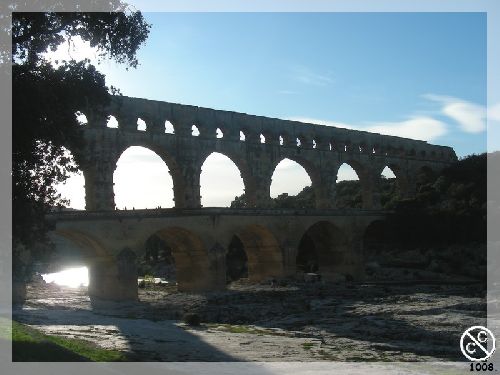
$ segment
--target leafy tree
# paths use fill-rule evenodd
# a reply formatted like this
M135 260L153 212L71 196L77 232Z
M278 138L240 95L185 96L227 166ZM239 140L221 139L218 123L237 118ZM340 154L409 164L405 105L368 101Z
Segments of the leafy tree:
M71 43L76 38L80 38L96 48L99 61L106 57L110 58L129 67L136 67L138 63L136 53L148 36L150 26L145 21L141 13L137 12L82 13L51 12L43 13L12 13L12 41L13 129L13 165L12 169L13 191L13 249L14 277L20 279L28 275L26 249L39 252L45 243L47 226L43 217L52 207L65 203L57 193L54 186L68 178L69 174L77 170L79 160L75 160L65 152L65 147L77 150L83 145L76 113L83 108L91 107L97 110L104 108L110 101L110 89L106 86L104 76L88 61L59 61L57 68L47 60L46 52L54 51L65 42ZM118 1L112 1L118 6L125 5Z

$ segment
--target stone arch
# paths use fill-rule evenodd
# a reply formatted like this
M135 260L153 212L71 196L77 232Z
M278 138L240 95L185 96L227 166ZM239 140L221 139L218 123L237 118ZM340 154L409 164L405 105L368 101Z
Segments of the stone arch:
M347 165L353 169L358 177L361 191L362 203L362 208L371 208L378 202L374 202L373 192L377 188L374 184L374 176L372 175L373 171L371 171L368 167L356 160L351 159L347 159L342 162L339 166L337 170L337 180L338 178L338 171L343 164ZM380 174L381 170L377 175L377 179Z
M292 156L284 156L279 159L272 170L271 179L271 185L274 176L276 172L278 165L285 160L289 160L299 165L305 172L309 176L311 183L312 188L315 193L316 197L319 196L317 193L321 187L321 177L319 169L311 162L304 158L297 156Z
M109 115L106 121L106 127L109 128L115 128L115 129L119 128L119 123L115 115Z
M70 148L63 146L65 157L72 157L74 160L80 167L76 173L74 172L70 173L68 179L63 182L56 185L56 189L61 196L70 200L70 204L69 207L76 209L86 209L86 189L88 184L86 182L87 180L85 170L85 161L82 154L73 152Z
M83 112L82 111L78 111L74 113L77 121L79 125L88 125L89 122L88 119L87 115Z
M91 299L124 300L137 300L138 296L137 285L137 277L135 261L135 253L131 250L127 248L123 249L115 256L108 252L104 246L97 240L90 235L74 229L57 229L53 232L69 240L82 249L82 254L89 271L89 278L88 293Z
M194 124L191 127L191 135L194 136L200 136L201 132L200 131L199 126L198 126Z
M200 170L200 186L202 185L201 180L202 169L206 162L208 158L214 155L220 155L231 161L238 171L241 179L243 183L243 192L247 195L252 195L252 187L250 170L245 160L234 155L230 153L222 151L215 151L209 153L203 158L202 158Z
M117 168L117 163L124 153L132 147L142 147L156 154L163 162L167 168L172 179L173 187L173 197L176 208L179 202L183 202L184 190L185 190L183 177L180 169L175 159L167 152L159 146L145 142L135 142L123 146L119 152L115 156L113 172L113 180L114 178L114 173Z
M172 122L167 119L164 123L164 133L167 134L176 134L175 127L175 126Z
M284 274L283 254L278 242L273 233L268 229L260 225L254 224L246 227L234 234L236 235L242 243L248 260L248 278L252 281L258 281L272 277L282 277Z
M171 248L176 267L176 275L179 291L200 291L212 289L215 281L215 276L210 269L210 263L207 250L202 240L193 232L184 228L178 227L169 227L160 230L154 233L166 243Z
M342 162L337 168L335 175L336 181L336 199L335 206L339 208L360 208L363 206L364 198L364 190L361 184L361 170L360 165L355 162ZM358 188L355 184L359 184L359 192L361 196L357 195ZM343 173L342 180L339 179ZM352 193L356 191L356 195Z
M220 127L216 128L216 138L219 139L224 138L225 134L224 130Z
M144 119L140 117L138 117L136 123L136 129L139 131L149 131L150 129L148 122Z
M320 221L310 226L301 237L299 244L296 261L298 272L317 272L322 275L323 279L327 281L336 281L343 276L347 278L353 277L354 271L349 260L350 254L350 242L346 233L336 225L328 221Z
M104 247L99 241L95 239L90 235L80 231L72 229L56 229L53 233L69 240L77 246L82 250L82 254L86 259L91 260L111 260L112 256L106 251Z
M395 187L397 191L388 192L392 194L397 192L397 195L402 198L408 196L410 190L409 183L407 176L400 164L394 163L385 163L380 170L379 176L382 176L382 174L386 168L391 171L395 178ZM383 191L381 191L381 203L383 207L385 205Z

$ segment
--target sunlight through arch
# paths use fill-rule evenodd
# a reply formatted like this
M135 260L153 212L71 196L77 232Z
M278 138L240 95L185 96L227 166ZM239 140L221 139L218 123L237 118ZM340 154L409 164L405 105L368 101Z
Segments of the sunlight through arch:
M80 125L86 125L88 124L88 120L85 114L79 111L75 113L77 121Z
M337 178L337 182L344 181L348 181L359 180L359 177L357 173L349 164L345 163L343 163L340 167L338 171Z
M119 126L117 119L114 116L110 115L107 121L107 125L105 125L109 128L118 128Z
M285 158L276 166L272 177L272 181L270 189L270 196L275 199L277 196L285 193L289 195L296 195L302 191L306 187L312 185L311 179L304 168L296 162L289 159Z
M146 148L137 146L131 146L123 152L118 161L116 169L113 176L116 208L121 209L158 208L156 207L169 208L174 207L173 194L173 182L166 164L156 153Z
M145 131L147 130L147 126L145 121L143 119L139 118L138 117L137 124L137 130L141 131Z
M387 179L391 179L396 178L396 176L393 171L392 169L387 166L386 166L381 173L381 176Z
M175 133L173 124L170 121L166 120L165 123L165 133L168 134L173 134Z
M199 136L200 134L198 127L196 125L192 125L191 130L192 130L191 132L192 136Z
M66 181L62 183L56 184L56 191L60 194L63 199L69 200L67 207L74 209L81 210L85 210L85 179L82 172L78 171L77 173L71 173ZM64 156L69 157L73 159L73 156L69 150L65 149Z
M214 152L208 156L202 166L202 170L200 178L200 184L201 204L205 207L229 207L234 199L244 193L244 184L237 166L230 158L222 154Z

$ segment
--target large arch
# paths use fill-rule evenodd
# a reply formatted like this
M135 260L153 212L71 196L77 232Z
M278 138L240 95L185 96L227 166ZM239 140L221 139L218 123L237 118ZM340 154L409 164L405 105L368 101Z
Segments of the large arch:
M255 224L246 227L234 234L238 237L242 244L248 260L247 266L248 272L248 278L252 281L259 281L268 278L282 277L284 274L284 264L282 251L276 238L270 230L260 225Z
M182 183L177 166L173 159L166 154L146 145L131 145L122 150L117 159L113 176L115 199L115 204L118 209L147 208L154 208L161 207L166 208L173 207L176 195L176 191Z
M68 201L67 207L80 210L85 210L86 206L85 201L86 197L85 188L85 178L84 173L79 169L78 172L70 173L68 179L62 183L57 184L55 188L62 198ZM64 147L64 157L69 158L74 161L78 162L76 155L72 152L68 148Z
M336 201L335 206L339 208L359 208L363 207L364 200L363 191L360 174L363 172L362 168L360 164L349 162L344 162L338 167L336 175Z
M201 202L202 206L211 207L229 207L236 197L243 195L246 190L245 178L249 175L243 172L246 168L241 168L242 164L224 153L216 152L211 152L204 160L201 168L200 181L200 188Z
M110 253L97 239L93 238L90 234L75 230L57 229L53 233L69 240L77 246L82 251L83 263L87 266L89 282L88 287L88 293L91 299L122 300L137 300L138 296L137 289L137 277L135 259L135 254L129 249L123 249L115 256Z
M403 169L399 164L393 163L387 163L382 168L379 175L381 179L380 184L380 194L381 206L384 207L390 208L391 200L407 197L410 193L409 188L409 183L406 175Z
M320 174L312 164L304 159L291 157L287 157L279 160L279 162L275 165L271 179L270 192L271 198L277 198L286 200L288 196L297 196L301 191L304 198L303 202L304 207L289 207L292 208L313 208L316 204L316 191L320 186ZM288 205L285 201L278 204ZM311 189L308 193L307 188L311 185Z
M298 272L318 272L327 281L338 280L340 275L348 279L355 276L356 271L349 260L351 250L349 238L346 233L337 226L327 221L320 221L309 227L304 233L300 241L298 249L296 263Z
M212 290L217 287L216 276L211 269L207 250L202 240L194 233L186 229L179 227L170 227L157 231L155 234L169 246L175 261L177 282L179 291L195 291Z

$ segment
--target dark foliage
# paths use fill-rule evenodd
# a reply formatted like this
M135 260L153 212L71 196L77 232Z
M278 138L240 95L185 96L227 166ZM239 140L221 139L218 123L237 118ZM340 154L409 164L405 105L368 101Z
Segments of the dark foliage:
M421 184L414 199L402 200L395 205L395 213L389 217L387 224L390 229L387 233L393 233L397 243L418 246L429 244L444 244L478 242L484 242L486 238L486 154L469 156L444 169L439 177Z
M384 241L402 247L410 248L432 244L446 244L480 242L484 242L486 238L486 178L487 158L486 154L465 157L446 168L437 177L427 171L416 177L418 182L416 196L411 199L404 199L400 197L396 179L381 178L381 203L383 208L394 211L377 231L384 234ZM361 187L359 181L342 181L337 184L337 208L362 208ZM297 196L281 195L273 199L271 206L275 208L314 208L314 193L311 186L304 188ZM231 207L245 207L244 195L234 200Z
M90 107L98 110L109 103L110 95L104 78L89 61L59 61L58 68L47 61L44 52L55 51L57 47L78 37L96 47L100 58L105 56L132 67L137 66L136 52L147 38L149 28L140 12L124 13L48 13L12 13L12 40L13 132L13 224L14 276L21 279L26 277L26 258L21 262L23 252L40 253L41 245L46 244L45 234L47 229L44 217L50 208L64 203L54 188L56 183L64 181L70 173L76 171L80 160L74 160L64 149L70 148L77 156L82 140L76 115L79 110Z

